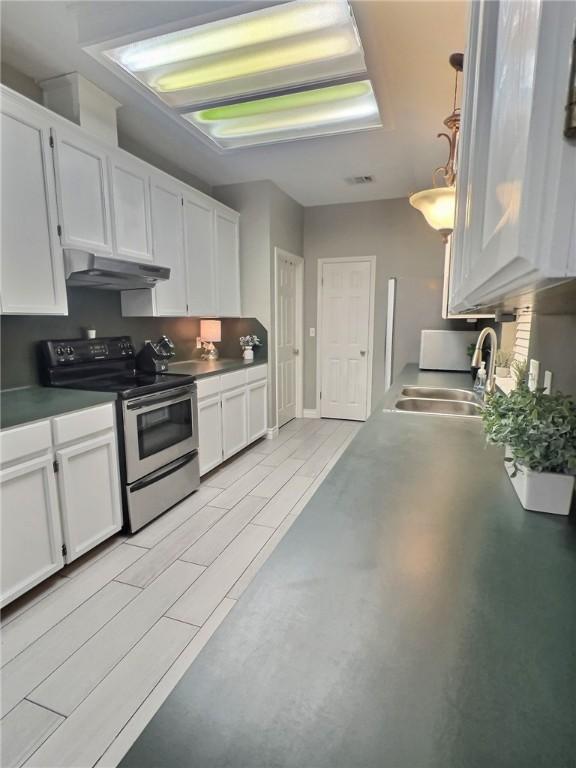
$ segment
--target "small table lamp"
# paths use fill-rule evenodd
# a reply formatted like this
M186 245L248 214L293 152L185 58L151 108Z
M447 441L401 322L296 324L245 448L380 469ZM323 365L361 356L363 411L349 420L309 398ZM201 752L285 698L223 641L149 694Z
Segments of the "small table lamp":
M221 342L221 320L203 319L200 322L200 337L202 342L203 350L201 357L205 360L217 360L219 355L217 348L214 346L214 342Z

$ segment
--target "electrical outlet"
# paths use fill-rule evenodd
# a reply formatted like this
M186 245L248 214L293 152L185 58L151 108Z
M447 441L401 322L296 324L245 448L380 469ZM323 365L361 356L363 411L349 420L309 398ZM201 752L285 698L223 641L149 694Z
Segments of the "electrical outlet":
M316 333L316 329L311 327L309 330L309 336L311 337L315 337Z
M531 358L529 366L528 386L531 391L535 391L538 387L539 378L540 362Z
M544 380L543 384L544 388L544 392L547 394L551 394L552 388L552 371L546 370L544 374Z
M196 349L201 349L202 347L202 341L201 337L196 337Z

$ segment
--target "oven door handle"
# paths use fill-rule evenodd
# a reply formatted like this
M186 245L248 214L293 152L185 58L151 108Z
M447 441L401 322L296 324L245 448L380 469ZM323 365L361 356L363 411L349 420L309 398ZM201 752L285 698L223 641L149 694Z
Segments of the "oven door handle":
M158 395L149 395L129 401L125 408L129 411L138 410L151 406L158 405L168 406L192 397L193 392L193 388L187 388L169 392L171 397L167 397L165 393Z

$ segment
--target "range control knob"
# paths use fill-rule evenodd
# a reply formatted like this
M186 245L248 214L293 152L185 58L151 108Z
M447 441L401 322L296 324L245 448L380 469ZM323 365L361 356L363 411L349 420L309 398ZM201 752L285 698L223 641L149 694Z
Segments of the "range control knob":
M72 355L74 354L74 350L71 346L67 346L65 350L66 354L68 355Z
M61 346L57 346L55 350L56 354L59 356L65 355L64 354L64 348Z

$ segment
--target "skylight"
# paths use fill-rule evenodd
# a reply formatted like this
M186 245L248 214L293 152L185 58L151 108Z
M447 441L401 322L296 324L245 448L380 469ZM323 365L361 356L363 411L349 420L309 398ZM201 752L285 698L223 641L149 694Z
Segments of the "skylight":
M223 149L362 129L381 125L371 83L365 79L366 73L363 51L352 13L346 0L297 0L101 51L107 59L127 72Z
M364 80L244 102L187 113L182 115L222 148L233 148L348 132L381 126L378 108L370 81Z

